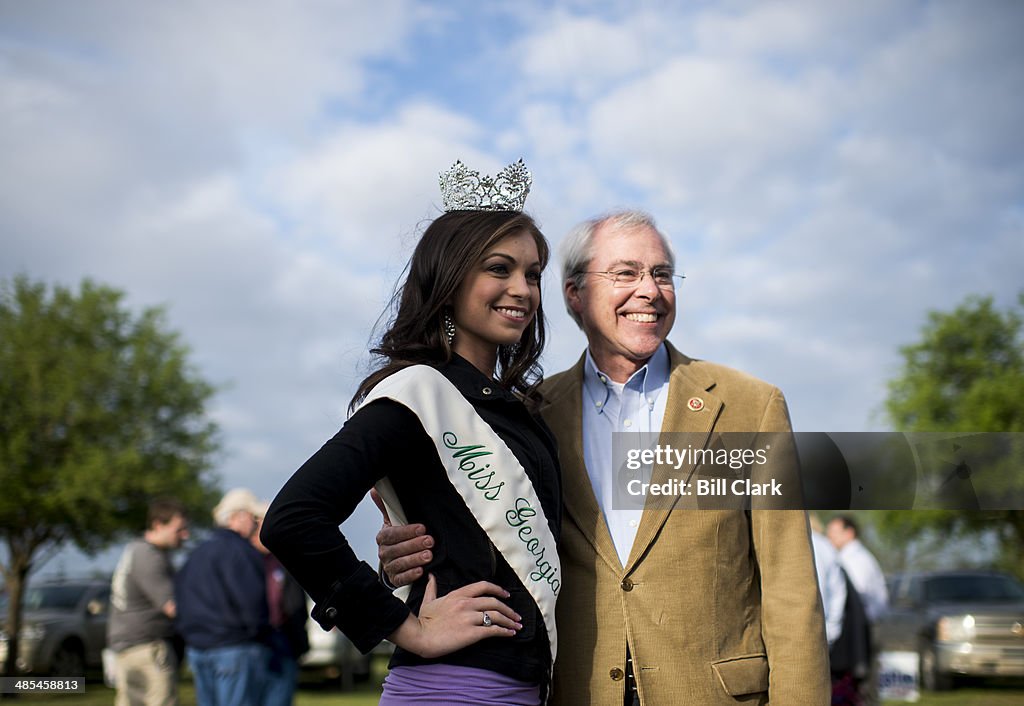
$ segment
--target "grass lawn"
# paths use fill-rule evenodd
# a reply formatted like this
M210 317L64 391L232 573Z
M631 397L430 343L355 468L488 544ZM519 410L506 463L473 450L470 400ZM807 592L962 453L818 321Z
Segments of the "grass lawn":
M1024 706L1024 680L985 680L970 683L951 691L939 693L923 692L920 699L916 702L917 706ZM886 705L902 703L886 701Z
M379 684L368 685L364 684L358 686L355 691L347 692L323 689L303 689L296 694L295 706L313 706L330 704L340 706L377 706L380 694ZM39 695L29 695L19 696L16 702L34 706L110 706L114 700L114 691L101 684L88 684L85 694L74 694L53 696ZM179 703L183 706L196 706L195 692L190 682L181 683L179 694Z
M368 682L357 684L353 691L342 692L334 684L312 683L301 682L295 701L296 706L314 706L331 704L333 706L377 706L380 694L380 685L386 673L387 657L377 656L373 660L371 677ZM110 706L114 700L114 690L103 685L101 681L91 680L86 684L86 694L46 695L38 694L18 696L16 702L34 706ZM196 706L195 691L191 681L185 680L179 684L179 706Z
M990 680L967 684L962 688L940 694L924 693L916 706L1021 706L1024 702L1024 680ZM378 702L381 682L386 671L386 658L376 657L373 664L373 673L369 682L356 685L355 691L341 692L335 688L317 684L302 684L295 698L295 706L314 706L330 704L334 706L375 706ZM19 697L17 702L38 706L111 706L115 693L98 682L90 682L86 688L86 693L60 696L28 695ZM195 693L191 682L185 681L180 686L180 706L196 706ZM886 701L887 706L902 703Z

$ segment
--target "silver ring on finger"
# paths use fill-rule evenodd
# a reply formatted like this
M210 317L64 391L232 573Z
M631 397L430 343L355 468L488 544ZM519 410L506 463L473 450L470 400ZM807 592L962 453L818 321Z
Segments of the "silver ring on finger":
M483 626L487 627L492 626L493 622L491 618L487 612L483 612L483 620L482 622Z

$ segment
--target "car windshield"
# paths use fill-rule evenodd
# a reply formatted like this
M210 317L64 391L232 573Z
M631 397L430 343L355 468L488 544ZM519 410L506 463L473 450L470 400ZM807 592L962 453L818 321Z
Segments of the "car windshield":
M1024 600L1024 587L1008 577L990 576L950 576L933 578L926 581L924 587L924 599L929 602L985 602L1018 601Z
M79 602L83 594L83 587L68 585L66 586L50 586L29 588L26 592L23 605L25 610L44 610L48 609L67 610L73 609Z

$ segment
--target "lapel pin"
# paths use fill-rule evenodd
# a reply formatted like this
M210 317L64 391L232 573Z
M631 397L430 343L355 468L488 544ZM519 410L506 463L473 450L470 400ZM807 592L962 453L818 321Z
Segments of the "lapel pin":
M704 408L704 402L701 398L697 397L692 397L688 400L687 405L688 409L695 412L700 411Z

